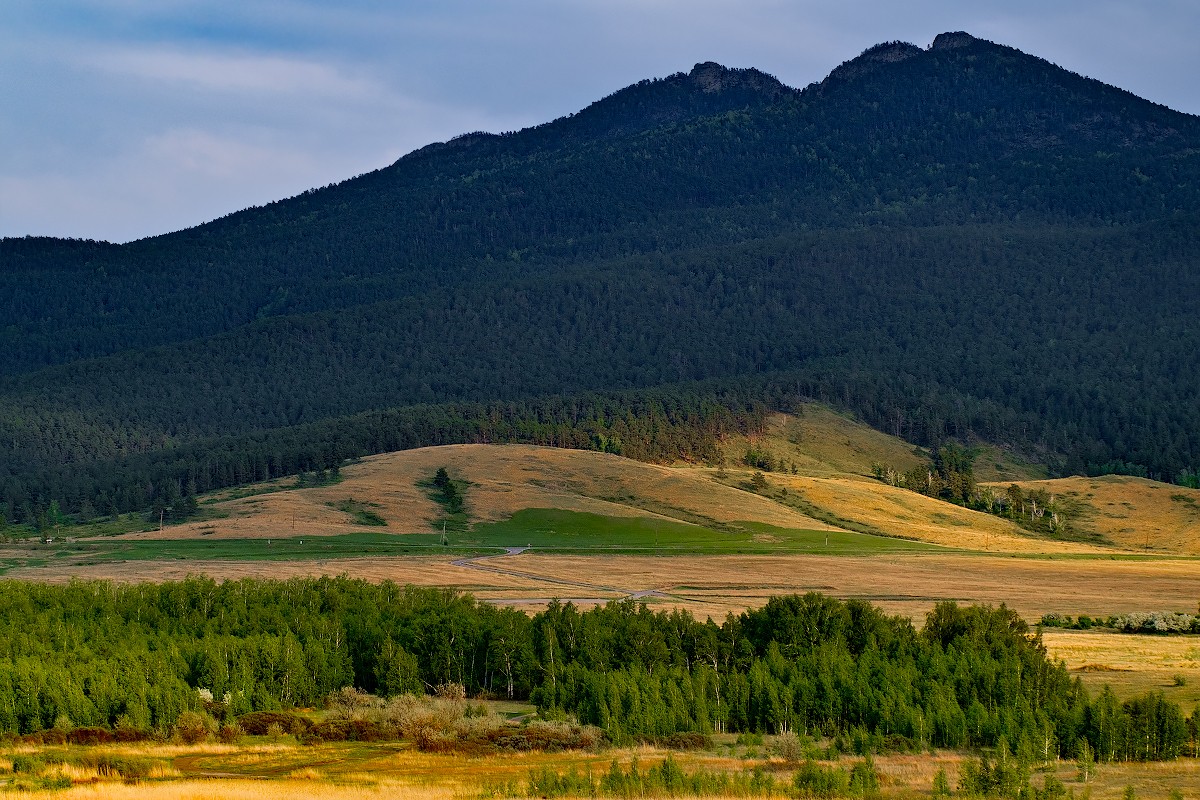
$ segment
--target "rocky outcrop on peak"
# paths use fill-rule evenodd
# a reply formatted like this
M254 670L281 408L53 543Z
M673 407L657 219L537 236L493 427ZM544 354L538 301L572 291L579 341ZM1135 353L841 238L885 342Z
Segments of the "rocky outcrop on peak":
M965 32L960 31L956 32L947 32L939 34L934 40L930 48L932 50L954 49L968 46L980 40Z
M851 80L865 74L873 72L885 65L901 62L919 55L925 51L915 45L900 41L893 41L872 46L855 58L845 62L831 72L821 85Z
M756 69L738 69L725 67L715 62L704 62L696 64L688 75L693 84L704 92L711 94L733 89L751 90L768 94L776 94L791 90L773 77Z

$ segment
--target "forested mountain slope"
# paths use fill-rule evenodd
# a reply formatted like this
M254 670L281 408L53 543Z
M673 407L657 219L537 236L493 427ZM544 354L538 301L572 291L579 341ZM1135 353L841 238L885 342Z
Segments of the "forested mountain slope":
M0 499L10 516L60 495L73 504L98 489L83 470L113 478L139 458L131 504L159 495L188 475L169 454L220 435L227 454L257 448L282 466L291 425L319 426L326 456L373 449L348 416L415 404L508 403L617 390L629 405L650 386L692 400L737 387L736 415L757 403L778 406L807 395L848 407L882 429L922 443L976 436L1040 451L1058 472L1124 471L1173 478L1200 465L1200 328L1191 298L1200 296L1200 121L1005 47L960 34L942 34L928 50L894 42L872 48L800 92L756 71L700 64L689 73L630 86L568 118L507 135L473 134L422 149L377 172L187 230L124 245L38 239L0 242Z

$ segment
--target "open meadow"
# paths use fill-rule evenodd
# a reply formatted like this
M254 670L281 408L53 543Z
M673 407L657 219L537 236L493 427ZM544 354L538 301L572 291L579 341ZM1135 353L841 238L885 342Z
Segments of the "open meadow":
M196 800L215 798L231 800L370 800L399 797L427 800L488 800L545 796L535 782L541 774L586 776L597 782L617 765L626 774L635 763L642 774L654 772L669 758L684 773L760 777L755 792L705 793L709 797L797 797L793 781L799 765L778 755L780 737L742 738L724 734L705 751L678 752L647 745L587 752L487 754L483 755L422 753L403 743L337 743L301 746L287 737L274 742L250 741L234 745L147 745L98 748L9 748L0 755L0 769L30 754L52 763L41 774L71 779L70 788L23 790L8 766L9 791L18 796L129 800ZM1069 791L1101 800L1127 797L1127 786L1140 798L1167 800L1175 790L1187 798L1200 793L1200 760L1185 758L1170 762L1150 764L1104 764L1093 766L1086 782L1073 762L1051 762L1034 769L1030 782L1039 789L1048 775L1059 779ZM968 757L951 751L919 754L884 754L873 757L881 798L929 798L937 771L944 770L951 788L956 786ZM93 762L126 763L140 761L151 766L147 774L132 781L113 771L80 765L89 759ZM848 754L818 761L825 768L851 769L863 759ZM687 796L686 792L665 792L643 796Z
M1045 614L1107 616L1146 611L1196 611L1200 595L1200 540L1193 491L1121 478L1042 480L1036 469L996 449L985 452L988 477L1054 492L1073 502L1075 525L1092 535L1088 543L1033 534L1008 519L977 512L881 483L870 475L877 462L910 467L925 457L914 447L818 406L772 418L763 436L725 442L725 466L650 465L606 454L516 445L458 445L378 455L343 466L336 478L316 482L285 478L201 497L199 517L163 528L132 515L72 528L49 541L11 539L0 546L5 578L58 584L75 580L168 581L199 574L220 580L337 576L466 592L487 603L535 614L555 598L587 608L630 597L654 610L678 609L719 622L778 596L811 592L863 601L920 624L939 601L1009 607L1032 625ZM39 796L139 798L490 798L546 795L531 777L539 771L603 775L613 764L659 766L670 751L649 746L553 753L429 753L405 743L333 742L300 744L293 736L247 737L237 745L10 746L0 759L11 788L35 787L13 764L40 763ZM1200 636L1144 636L1101 630L1046 629L1042 637L1050 655L1094 693L1109 684L1121 699L1157 690L1189 712L1200 699ZM1083 784L1072 761L1042 765L1032 783L1054 774L1077 796L1163 798L1173 789L1200 795L1200 766L1185 758L1160 764L1100 764ZM755 790L760 796L791 796L796 765L779 756L769 736L763 741L718 734L709 748L671 754L684 771L771 776ZM934 754L884 753L876 758L880 792L887 797L928 797L938 768L955 784L966 756L948 750ZM430 484L438 468L445 469L462 495L462 508L449 509ZM141 761L140 778L126 781L96 755ZM776 469L765 473L739 462L746 451L768 455ZM844 754L826 763L851 769L856 758Z

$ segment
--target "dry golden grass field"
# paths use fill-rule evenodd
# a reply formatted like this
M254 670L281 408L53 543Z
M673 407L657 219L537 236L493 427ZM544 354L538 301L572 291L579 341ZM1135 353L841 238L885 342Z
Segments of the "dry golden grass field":
M765 450L776 457L796 464L799 473L816 477L847 474L871 476L874 463L890 464L903 471L920 463L925 459L913 445L883 433L823 406L808 403L794 414L776 414L770 418L765 432L752 438L734 437L725 442L722 449L729 463L739 462L747 449Z
M1026 490L1044 489L1050 494L1068 502L1075 508L1071 523L1082 531L1097 533L1118 546L1131 550L1152 553L1177 553L1200 554L1200 491L1138 478L1122 476L1106 476L1097 478L1076 477L1039 481L1016 481ZM997 489L1004 489L1008 484L996 484Z
M605 454L514 445L461 445L386 454L345 466L339 483L296 490L292 477L203 498L206 520L104 540L143 547L137 559L106 560L0 545L9 578L56 581L75 579L168 580L201 573L220 579L342 574L374 581L449 587L532 612L554 597L587 605L627 597L716 619L764 604L772 595L817 591L841 598L859 598L919 622L938 600L1008 606L1033 623L1049 612L1099 617L1136 611L1196 611L1200 587L1200 492L1129 478L1039 480L1045 473L995 448L985 449L977 462L980 479L1044 488L1074 505L1076 529L1098 534L1112 544L1094 545L1036 537L1012 523L888 486L870 477L875 462L907 469L923 457L913 446L815 405L796 415L773 417L764 436L725 442L726 468L649 465ZM478 798L491 783L523 781L531 768L606 770L614 752L476 757L422 754L397 745L330 744L313 747L261 743L235 747L151 748L151 757L164 761L158 778L133 787L81 773L63 797L160 798ZM625 521L649 520L690 530L753 533L757 554L554 552L551 547L469 560L446 554L354 557L354 553L278 560L198 557L160 559L154 543L204 542L219 546L369 533L402 543L409 534L433 534L445 513L425 485L440 466L464 484L467 524L500 522L532 509L554 509ZM1156 689L1190 709L1200 698L1200 636L1150 637L1103 632L1048 629L1043 637L1049 651L1094 690L1108 682L1121 697ZM1172 787L1200 798L1200 766L1192 759L1165 764L1103 766L1088 786L1074 782L1074 765L1060 764L1056 772L1079 797L1085 789L1093 800L1116 799L1131 785L1140 799L1165 798ZM886 797L927 797L935 770L943 766L954 780L961 757L943 754L881 757L878 763ZM769 754L721 747L713 752L680 756L687 768L743 770ZM766 490L750 491L751 471L736 465L750 446L784 460L787 470L766 474ZM869 542L896 542L863 535L864 547L841 553L826 535L847 537L846 529L896 537L923 545L873 550ZM810 531L804 551L772 552L779 531ZM345 508L350 499L382 518L387 526L365 528ZM654 763L661 751L618 750L616 758Z
M1167 698L1179 703L1187 714L1200 702L1200 635L1147 636L1108 632L1047 629L1043 632L1043 640L1049 652L1059 659L1093 691L1108 683L1120 698L1152 691L1161 691Z
M482 756L425 754L400 745L346 743L302 746L292 744L178 747L113 747L104 749L116 756L151 758L162 765L146 780L133 784L75 767L57 768L77 783L68 790L36 792L38 797L109 798L116 800L188 800L204 798L251 800L294 798L304 800L351 800L400 797L418 800L461 800L499 794L520 796L532 770L602 774L614 760L626 768L636 758L642 770L662 762L667 752L647 746L597 752L507 754ZM1200 763L1190 758L1162 764L1101 764L1087 783L1081 781L1072 762L1053 763L1035 773L1031 782L1040 787L1045 773L1054 774L1079 796L1084 791L1097 800L1121 797L1130 785L1140 799L1164 800L1173 788L1192 798L1200 789ZM892 754L875 757L882 797L904 798L928 797L935 773L944 768L953 787L965 757L952 753L912 755ZM672 754L683 770L743 772L762 767L775 778L780 790L775 797L783 797L792 769L771 754L771 736L759 747L736 745L730 737L719 737L712 751ZM846 768L859 759L844 756L838 761Z
M1200 569L1195 561L1179 559L1113 560L1066 558L1051 559L954 554L898 554L857 557L740 555L717 556L555 555L529 553L485 559L479 566L512 571L502 572L456 566L448 556L280 561L129 562L70 568L39 567L12 571L9 576L24 579L112 578L126 582L179 579L191 574L206 574L219 579L336 575L469 590L482 599L501 600L529 608L540 607L551 598L611 598L657 592L645 599L655 607L681 607L697 616L718 618L763 604L772 595L817 591L838 597L866 599L890 612L921 619L939 600L1009 606L1033 623L1049 612L1098 616L1159 609L1194 611L1200 596Z
M330 486L259 494L237 499L237 491L214 496L213 507L228 518L174 526L165 533L172 537L273 537L327 535L363 530L332 505L349 498L372 503L373 510L386 520L391 533L428 532L442 510L417 483L429 480L439 467L446 467L454 476L467 482L467 509L473 521L496 521L524 508L552 508L617 517L660 517L698 524L752 520L787 528L820 529L831 527L761 496L715 482L710 471L650 465L608 454L519 445L456 445L399 452L367 458L342 470L343 480Z

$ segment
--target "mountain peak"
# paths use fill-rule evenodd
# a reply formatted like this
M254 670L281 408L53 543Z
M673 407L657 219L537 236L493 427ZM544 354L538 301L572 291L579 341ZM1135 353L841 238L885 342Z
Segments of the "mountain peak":
M714 62L697 63L686 77L694 85L706 93L712 94L732 89L743 89L774 94L788 90L785 86L773 77L754 68L740 69L729 68Z
M869 48L855 58L845 62L833 70L823 83L841 80L848 80L876 70L883 65L907 60L924 52L922 49L913 44L901 41L893 41L879 44Z
M967 33L962 31L955 32L945 32L936 36L930 48L932 50L954 49L971 45L979 40Z

